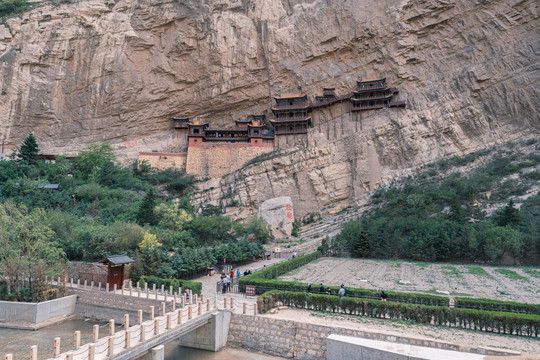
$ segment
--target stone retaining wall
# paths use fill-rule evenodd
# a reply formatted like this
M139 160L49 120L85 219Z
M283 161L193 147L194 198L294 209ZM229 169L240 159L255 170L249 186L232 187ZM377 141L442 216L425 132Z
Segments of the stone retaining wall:
M474 348L433 340L420 339L402 336L392 336L387 334L303 323L287 320L275 319L257 316L233 314L228 335L228 345L245 348L251 350L265 353L271 355L289 358L308 359L326 359L326 339L330 334L345 335L355 337L421 346L480 354L505 356L517 354L515 352L484 348Z
M72 315L75 311L75 306L76 296L67 296L62 298L36 303L4 301L0 301L0 322L13 323L23 323L30 326L32 324L36 325L43 322L47 321L52 318Z
M130 325L136 324L138 311L142 309L146 320L150 310L150 306L154 306L156 316L160 314L162 300L146 299L146 293L141 293L141 298L126 295L114 294L110 292L100 291L85 289L69 288L67 292L78 296L75 312L82 317L105 321L112 319L119 324L123 324L124 320L124 314L130 314ZM166 303L166 311L171 311L170 297Z

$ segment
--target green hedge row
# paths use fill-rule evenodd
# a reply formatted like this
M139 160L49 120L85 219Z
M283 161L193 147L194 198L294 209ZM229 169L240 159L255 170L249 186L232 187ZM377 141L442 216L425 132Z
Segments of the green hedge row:
M408 320L426 324L443 325L483 331L534 337L538 337L540 330L540 316L510 313L446 307L442 306L434 306L416 305L394 302L346 297L340 298L336 296L314 294L303 292L293 292L273 290L260 296L258 300L258 307L262 313L275 307L277 302L293 307L345 313L372 317Z
M256 291L258 295L274 289L289 291L306 291L307 287L307 283L294 282L275 280L278 277L303 266L321 257L321 252L317 251L316 252L305 255L273 266L244 277L240 278L240 291L244 291L245 285L251 285L256 286ZM449 297L411 293L391 292L387 292L388 299L394 301L418 304L444 306L449 306ZM380 290L375 290L356 288L347 288L347 297L360 297L365 298L380 299ZM339 286L330 286L333 293L337 294ZM318 290L318 284L312 284L312 290L315 294Z
M272 266L241 278L245 280L256 279L274 279L289 272L289 271L297 269L321 257L321 253L319 251L315 251L315 252L308 254L280 263L276 264Z
M463 298L455 298L455 307L460 308L467 308L480 310L499 311L520 313L540 315L540 305L538 304L516 303L518 302L503 301L484 299Z
M167 291L171 285L173 287L173 291L176 292L180 289L179 288L192 290L194 294L200 295L202 290L202 283L178 279L173 279L161 278L153 276L141 276L139 283L142 288L147 282L151 287L154 283L158 289L163 285Z

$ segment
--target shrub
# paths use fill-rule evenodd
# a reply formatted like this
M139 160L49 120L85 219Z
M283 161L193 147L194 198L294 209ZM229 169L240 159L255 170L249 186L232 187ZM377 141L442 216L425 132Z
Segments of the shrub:
M519 303L515 302L493 300L487 299L459 298L455 298L455 307L460 308L468 308L473 309L495 311L510 312L540 315L540 305L536 304Z
M436 306L416 305L395 302L345 297L341 299L337 296L321 295L306 293L272 290L259 297L258 306L261 312L266 312L275 306L279 302L292 307L324 311L336 312L380 318L398 319L426 324L453 326L467 329L502 333L533 337L538 337L540 330L540 316L477 310Z
M190 289L195 294L200 295L202 290L202 282L195 282L179 279L173 279L161 278L153 276L141 276L139 282L141 287L144 287L145 283L148 283L149 286L155 284L158 289L163 285L165 288L165 290L168 290L170 286L173 286L173 291L178 293L179 288L186 289Z

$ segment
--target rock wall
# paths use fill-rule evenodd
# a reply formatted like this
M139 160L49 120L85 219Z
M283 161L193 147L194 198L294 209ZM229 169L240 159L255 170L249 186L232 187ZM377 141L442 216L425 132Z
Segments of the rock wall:
M241 168L250 160L259 155L273 151L273 143L259 144L262 146L253 146L249 144L220 144L202 143L202 146L189 146L186 168L186 172L197 176L201 178L208 178L206 177L218 178L237 170Z
M185 147L175 135L170 118L177 115L200 116L216 128L249 114L269 111L273 95L288 92L305 92L311 96L321 93L321 87L335 86L338 94L350 93L357 79L386 77L389 85L400 88L399 100L406 100L406 108L363 113L359 123L343 109L329 109L315 124L306 139L279 144L279 156L229 176L202 184L198 201L217 201L224 190L233 187L242 206L232 212L241 216L253 211L267 198L285 195L292 197L298 217L309 211L358 203L378 184L437 158L462 154L540 132L540 38L538 34L538 4L537 0L474 1L464 0L345 0L338 2L326 0L211 0L205 1L85 0L72 4L46 5L0 25L0 139L8 145L18 145L32 130L43 152L72 154L87 144L109 140L127 159L135 159L140 151L180 152Z
M472 348L442 341L393 335L384 333L362 331L343 327L325 326L259 316L232 314L228 337L228 345L265 353L271 355L287 358L310 359L326 359L326 339L330 334L335 334L384 341L458 351L497 356L503 356L516 355L516 352L499 349L478 347Z
M169 168L186 170L187 153L152 153L140 152L138 159L140 162L145 161L153 168L164 170Z

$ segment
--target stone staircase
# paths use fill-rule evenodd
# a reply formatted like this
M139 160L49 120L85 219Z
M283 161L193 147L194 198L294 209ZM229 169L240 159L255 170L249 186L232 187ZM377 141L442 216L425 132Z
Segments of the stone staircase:
M302 226L299 230L299 238L305 241L301 244L297 245L293 249L299 252L310 252L317 248L321 243L323 238L327 236L332 237L336 236L341 230L342 225L347 222L358 218L366 208L364 207L353 207L344 209L338 213L322 217L319 221Z

